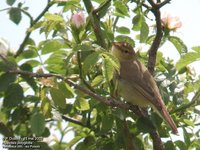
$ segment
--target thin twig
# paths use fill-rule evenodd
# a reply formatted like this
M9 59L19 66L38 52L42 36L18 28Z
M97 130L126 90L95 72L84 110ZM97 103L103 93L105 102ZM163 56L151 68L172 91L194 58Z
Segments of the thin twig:
M106 48L107 48L104 35L103 35L100 24L100 19L97 14L93 7L93 6L90 0L83 0L83 2L89 15L91 20L91 24L96 38L97 40L97 42L101 47ZM99 11L101 10L97 8L98 12Z
M163 3L158 4L158 7L159 9L168 3L170 3L171 0L166 0L162 2Z
M98 8L93 11L96 13L97 13L104 9L107 5L110 5L108 4L112 1L111 0L107 0L104 4L99 6Z
M156 130L156 129L151 128L150 133L151 138L153 139L153 149L156 150L165 150L165 148L158 133Z
M69 117L62 115L62 119L65 119L63 120L68 121L81 126L84 127L89 127L87 125L79 121Z
M187 109L194 105L198 103L199 100L200 102L200 87L199 89L194 96L190 102L181 106L170 112L170 114L176 113L182 111L186 111L186 109Z
M29 38L32 32L31 31L27 31L26 35L24 39L16 53L15 57L17 57L23 52ZM48 10L48 9L55 3L51 2L48 1L47 5L44 9L38 16L35 20L33 20L29 28L33 27L44 15Z
M125 119L123 124L124 132L125 133L123 133L125 137L124 140L127 146L127 149L130 150L137 150L136 146L135 146L133 134L130 133L128 125L126 120Z
M74 88L77 89L82 92L92 97L100 102L101 102L107 105L112 107L116 107L121 108L127 110L131 110L135 113L139 115L140 113L140 111L138 111L137 107L134 106L130 104L125 103L121 101L115 100L114 98L108 97L104 97L97 94L84 87L81 86L75 83L68 78L58 74L47 73L43 74L39 73L36 73L25 71L14 69L16 70L9 70L8 73L23 75L31 77L41 78L43 77L47 78L48 77L55 77L59 79L61 79Z
M77 57L79 69L79 73L81 80L85 86L89 89L94 92L94 90L87 82L84 78L83 73L81 61L81 54L79 50L77 53Z
M0 121L0 133L6 137L13 137L13 133L4 123Z

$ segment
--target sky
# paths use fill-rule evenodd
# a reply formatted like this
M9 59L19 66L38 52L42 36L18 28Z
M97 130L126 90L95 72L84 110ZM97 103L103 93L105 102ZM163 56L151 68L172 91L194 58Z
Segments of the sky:
M200 46L200 28L199 30L200 24L200 0L171 0L171 4L166 5L162 9L162 13L167 12L171 13L172 15L179 16L183 24L181 28L177 31L177 35L183 40L186 45L190 48L194 46ZM6 11L0 11L0 38L2 37L7 40L10 44L11 49L17 49L24 38L26 30L29 25L29 21L27 17L23 15L22 21L21 21L19 25L15 25L14 23L10 21ZM46 0L26 0L26 5L29 6L29 11L34 17L34 18L42 11L46 4ZM162 52L164 53L165 57L173 58L176 62L179 58L179 57L178 53L175 48L171 45L165 45L167 46L162 48ZM192 64L196 70L197 74L200 74L200 66L199 68L200 61L199 61ZM7 0L0 0L0 10L1 10L7 7L6 3L4 2ZM31 36L38 41L43 37L37 33L35 33ZM0 146L2 141L0 139ZM18 0L18 1L22 1L23 2L22 0Z

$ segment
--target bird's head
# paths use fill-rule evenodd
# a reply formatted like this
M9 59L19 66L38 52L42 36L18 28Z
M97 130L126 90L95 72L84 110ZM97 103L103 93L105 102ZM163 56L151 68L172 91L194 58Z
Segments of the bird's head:
M132 46L129 44L125 42L113 42L111 52L113 55L119 59L119 61L124 61L133 59L135 55L135 52Z

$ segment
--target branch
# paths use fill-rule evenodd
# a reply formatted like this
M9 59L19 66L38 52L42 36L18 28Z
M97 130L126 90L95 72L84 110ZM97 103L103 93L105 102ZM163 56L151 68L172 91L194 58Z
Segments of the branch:
M62 119L65 119L63 120L68 121L81 126L84 127L89 127L87 125L79 121L66 116L62 115Z
M163 3L158 4L158 7L159 9L168 3L170 3L171 0L166 0L162 2Z
M81 80L87 88L94 92L94 90L90 85L90 83L89 85L85 79L84 79L82 67L81 60L81 54L79 50L77 53L77 57L79 69L79 73Z
M153 149L156 150L165 150L164 146L158 133L156 130L156 129L151 128L150 133L150 135L153 140Z
M156 36L149 50L148 68L148 69L152 75L154 73L154 69L156 61L156 59L157 51L161 42L161 40L163 36L162 30L161 19L160 11L158 7L157 7L158 5L152 0L148 0L148 1L151 5L152 9L151 10L155 17L156 21L156 27L157 29Z
M12 132L4 123L0 121L0 133L6 137L13 137L13 133Z
M107 47L106 45L104 36L101 29L100 23L100 19L99 19L97 14L93 7L93 6L90 0L83 0L83 2L89 15L90 15L91 22L94 33L97 40L97 42L101 47L105 48ZM96 9L99 11L99 8Z
M33 27L43 16L49 9L49 8L55 3L51 2L48 1L47 5L44 9L38 16L35 20L32 21L29 28ZM15 57L17 57L23 52L27 42L32 32L30 31L28 31L24 39L16 53Z
M163 36L161 20L160 8L162 7L171 1L172 0L166 0L161 3L160 4L160 0L159 2L158 0L156 4L153 0L148 0L148 1L151 6L151 7L147 5L144 3L141 5L148 9L154 14L156 21L156 28L157 30L155 38L149 50L148 68L148 69L153 76L156 60L157 51L159 47Z
M117 107L126 110L126 111L129 110L133 111L134 113L140 117L144 117L147 118L148 116L140 111L137 106L130 105L130 104L119 101L111 97L104 97L97 94L84 87L81 86L75 83L69 79L61 75L57 74L53 74L49 73L50 74L44 74L34 73L26 71L18 70L10 70L9 73L15 74L26 75L26 76L39 78L44 77L55 77L64 81L72 87L92 97L98 101L112 107ZM153 143L157 145L154 145L154 147L159 147L160 149L161 150L165 150L161 148L162 143L159 135L157 132L154 127L149 126L151 132L150 133L151 136L153 140ZM80 125L85 126L84 124L80 123Z
M200 87L199 89L194 96L190 102L181 106L170 112L170 114L176 113L182 111L187 111L185 110L196 104L198 104L198 101L200 104Z
M128 150L137 150L137 149L134 142L134 135L133 137L132 133L130 133L128 125L126 120L124 120L123 127L124 134L123 132L124 136L124 140L126 144Z
M136 114L139 116L143 116L136 106L130 105L132 104L125 103L121 101L115 99L111 97L104 97L97 94L93 92L88 89L77 84L70 80L70 79L58 74L46 73L47 74L36 73L25 71L14 69L16 70L9 70L8 73L15 74L23 75L31 77L41 78L44 77L44 78L51 77L55 77L59 79L61 79L74 88L77 89L82 92L92 97L100 102L101 102L112 107L116 107L121 108L125 110L131 110Z

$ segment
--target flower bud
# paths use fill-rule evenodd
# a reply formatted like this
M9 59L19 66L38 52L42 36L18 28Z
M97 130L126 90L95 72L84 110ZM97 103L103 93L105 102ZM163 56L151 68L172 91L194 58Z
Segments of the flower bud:
M74 14L73 13L71 20L72 26L74 26L78 29L82 27L83 25L84 27L85 21L85 17L83 13L84 12L79 12Z

